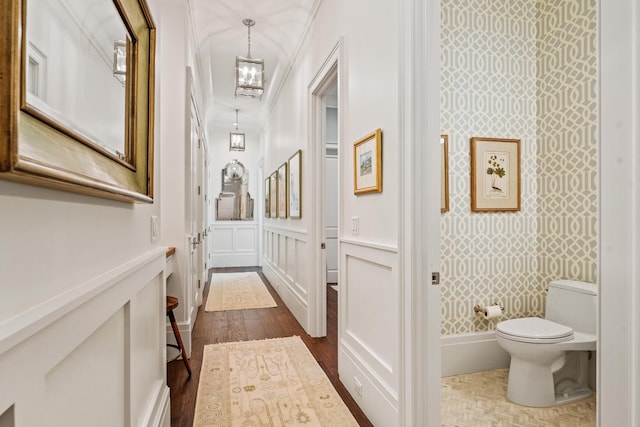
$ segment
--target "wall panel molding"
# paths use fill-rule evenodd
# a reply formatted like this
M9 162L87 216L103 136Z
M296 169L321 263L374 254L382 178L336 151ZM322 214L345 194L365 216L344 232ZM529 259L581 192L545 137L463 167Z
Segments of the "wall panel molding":
M0 408L16 407L15 427L45 426L47 419L56 419L64 408L74 411L74 417L65 419L69 426L91 425L94 414L106 414L105 422L115 425L134 426L165 426L169 410L169 391L166 383L165 314L166 248L157 248L75 287L45 303L1 325L0 356ZM101 389L101 399L95 399L95 395L83 393L88 388ZM91 361L87 364L75 363L76 359ZM96 370L93 365L106 367Z
M363 385L362 399L357 402L367 414L375 414L372 419L379 423L385 418L388 423L382 425L397 425L399 402L401 369L399 334L402 323L400 305L400 294L398 260L397 248L357 241L353 242L340 240L340 258L339 325L339 373L342 381L350 389L357 380ZM351 394L358 400L357 394Z

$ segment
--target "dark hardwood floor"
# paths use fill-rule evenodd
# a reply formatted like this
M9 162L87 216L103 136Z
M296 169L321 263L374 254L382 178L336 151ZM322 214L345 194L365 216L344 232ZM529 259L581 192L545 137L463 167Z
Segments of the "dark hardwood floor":
M313 338L309 337L273 289L259 268L226 268L210 270L209 283L213 272L257 271L278 305L276 308L256 309L215 312L204 312L204 303L199 309L192 336L192 352L190 360L193 376L189 380L185 367L180 359L167 364L167 374L171 397L171 427L192 427L198 383L202 362L204 345L226 342L267 339L296 335L300 336L325 372L360 426L373 426L338 379L337 340L337 292L327 285L327 338ZM209 289L208 284L205 288L205 302Z

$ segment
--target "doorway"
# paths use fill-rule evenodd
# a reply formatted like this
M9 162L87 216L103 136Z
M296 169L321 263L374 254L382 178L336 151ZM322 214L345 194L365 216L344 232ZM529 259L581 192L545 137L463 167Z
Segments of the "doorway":
M324 240L326 248L326 284L338 292L339 269L338 264L338 183L339 163L338 122L337 84L334 84L324 98L325 102L325 133L325 150L324 172L325 178L325 228Z
M316 207L310 213L310 255L312 270L312 287L309 314L309 323L310 335L316 337L326 336L327 320L327 289L328 277L336 282L339 269L340 211L339 195L341 170L339 153L340 137L340 123L339 114L340 96L338 72L338 58L340 50L340 42L334 48L310 86L311 135L309 139L308 158L312 206Z

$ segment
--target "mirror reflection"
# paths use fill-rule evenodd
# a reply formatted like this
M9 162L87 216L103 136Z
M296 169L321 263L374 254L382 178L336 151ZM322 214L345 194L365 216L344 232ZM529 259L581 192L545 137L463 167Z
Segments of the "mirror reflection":
M222 190L216 201L216 219L221 220L253 220L253 213L254 201L251 197L248 191L249 173L242 163L235 159L225 165L222 171Z
M88 145L97 144L99 151L105 151L128 163L132 162L130 150L127 143L126 102L127 85L126 76L127 52L131 50L131 38L113 1L99 0L27 0L27 7L25 72L26 76L26 110L47 121L59 130L77 138Z

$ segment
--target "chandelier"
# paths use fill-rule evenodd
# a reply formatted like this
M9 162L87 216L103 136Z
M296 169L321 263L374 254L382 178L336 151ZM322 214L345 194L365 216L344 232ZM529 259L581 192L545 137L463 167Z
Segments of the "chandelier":
M241 132L238 132L238 109L236 109L236 119L234 124L235 126L235 132L230 132L229 149L231 151L245 151L245 134Z
M247 18L242 20L243 24L248 28L248 49L246 57L236 56L235 77L235 97L243 96L261 99L264 91L264 59L253 59L251 56L251 46L250 31L252 26L255 25L255 20Z

